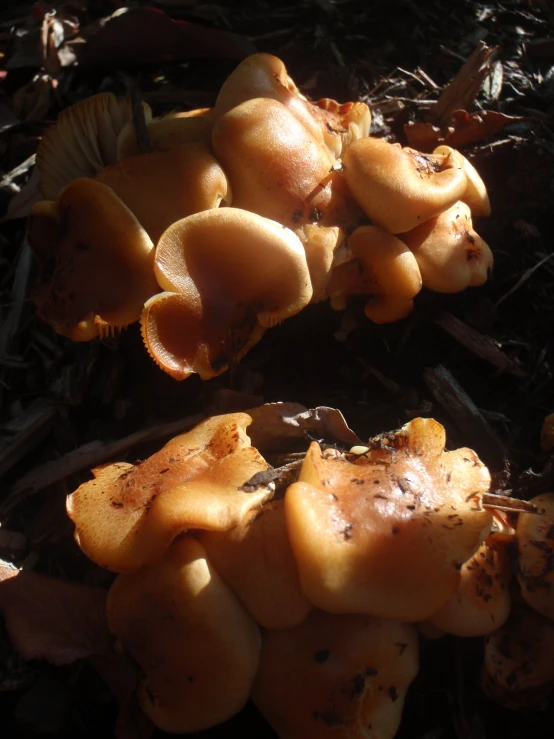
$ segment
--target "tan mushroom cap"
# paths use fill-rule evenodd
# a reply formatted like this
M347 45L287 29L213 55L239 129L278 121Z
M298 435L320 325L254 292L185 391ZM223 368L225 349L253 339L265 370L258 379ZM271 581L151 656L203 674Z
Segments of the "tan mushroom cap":
M255 474L266 470L268 465L256 449L252 447L245 430L252 420L247 414L239 413L209 418L187 433L176 437L155 454L137 465L112 464L93 470L95 479L81 485L67 500L68 514L76 526L75 537L82 550L97 564L115 572L131 572L161 558L176 536L190 529L225 530L238 525L254 510L272 495L272 487L263 485L254 492L243 492L240 487Z
M153 120L147 124L147 129L150 139L150 149L155 152L173 149L185 143L196 142L202 143L209 147L211 143L211 134L216 118L213 108L204 108L190 111L173 113ZM117 159L121 160L144 153L137 141L133 122L129 122L122 130L119 135L117 145Z
M206 145L198 142L191 142L170 150L145 154L125 159L101 171L96 179L112 188L134 214L156 244L166 229L178 220L197 212L219 207L223 199L230 203L230 193L226 175Z
M492 633L502 626L508 618L511 607L511 599L508 586L511 574L511 564L506 549L506 542L498 542L493 534L485 539L478 550L462 567L460 573L461 579L456 592L430 620L432 624L448 633L463 637L481 636Z
M533 498L530 502L544 511L544 515L520 513L516 530L516 535L518 546L518 577L523 598L535 610L548 618L554 620L554 493L546 493Z
M268 629L280 629L295 626L304 620L312 607L302 594L296 565L286 531L283 499L266 502L262 509L234 528L224 532L206 531L197 532L197 538L204 547L211 561L216 569L258 623Z
M156 250L155 270L158 282L165 292L147 303L141 320L144 339L148 350L160 367L178 379L184 379L195 371L204 379L216 376L225 370L233 359L241 356L262 335L263 330L297 313L308 304L312 296L312 288L304 250L297 236L279 224L248 211L234 208L223 208L198 213L175 223L162 235Z
M467 186L466 175L460 166L455 166L443 157L423 154L410 149L391 144L381 139L367 137L352 143L346 150L343 157L344 174L353 196L374 224L394 234L408 231L452 206L463 196Z
M246 101L219 118L214 127L212 141L215 155L228 176L233 194L233 206L246 209L276 221L292 229L309 220L315 206L323 217L332 196L332 188L325 188L333 163L329 154L284 105L274 100L258 98Z
M327 98L314 105L303 96L289 75L283 62L274 55L259 53L248 57L239 65L223 84L216 100L215 111L218 116L223 115L244 102L257 98L265 98L274 100L285 106L315 140L325 145L333 157L339 157L344 147L355 138L368 135L371 122L371 115L368 107L363 103L347 103L343 105Z
M386 323L399 320L407 316L413 308L413 298L421 291L422 281L417 261L409 249L398 238L375 226L361 226L354 231L348 239L347 245L352 258L335 267L332 272L327 288L327 293L331 298L333 306L339 308L344 307L345 298L350 295L363 294L371 296L364 309L367 317L376 323Z
M473 216L489 216L491 212L490 202L485 184L475 168L461 153L448 146L438 146L433 152L433 155L444 156L447 161L449 159L452 164L461 168L466 176L467 182L466 190L460 199L469 206Z
M458 202L446 211L410 231L399 235L400 239L411 249L419 266L424 286L438 292L449 293L459 292L471 286L479 286L485 283L492 268L494 259L491 250L484 240L474 231L469 206L462 202Z
M82 341L105 335L114 329L126 326L138 320L146 300L159 290L153 271L153 243L135 217L109 187L89 179L76 179L61 192L56 204L49 201L37 203L32 209L28 224L28 236L30 245L43 265L43 283L35 297L40 317L58 333L77 341Z
M130 654L140 667L138 696L142 709L158 728L173 733L189 733L203 730L227 720L239 711L247 701L258 665L261 641L258 627L234 595L211 566L201 545L192 538L185 537L175 543L160 562L132 574L120 575L115 581L108 596L107 609L108 623L123 649Z
M252 692L253 701L275 730L280 739L368 739L392 739L398 730L406 692L418 672L418 643L416 630L410 625L358 615L334 615L314 610L301 625L288 629L270 632L265 635L259 669Z
M297 562L303 593L317 607L335 613L360 613L415 622L430 618L456 590L460 580L460 567L475 553L491 527L492 515L481 506L481 496L490 486L490 474L470 448L444 452L445 429L434 420L417 418L396 432L378 438L364 456L342 455L334 450L322 451L317 443L312 443L303 463L298 481L288 488L285 498L286 519L290 542Z
M485 643L484 668L482 675L482 688L487 696L513 710L540 705L552 692L554 685L554 623L523 604L516 604L503 627L486 638Z
M56 124L45 133L38 148L36 161L40 172L39 190L46 199L55 200L63 188L72 180L83 177L93 177L106 166L113 165L117 160L117 139L122 130L133 118L131 103L127 97L118 101L112 93L102 93L86 99L72 106L61 113ZM143 108L146 121L151 120L151 109L143 102Z

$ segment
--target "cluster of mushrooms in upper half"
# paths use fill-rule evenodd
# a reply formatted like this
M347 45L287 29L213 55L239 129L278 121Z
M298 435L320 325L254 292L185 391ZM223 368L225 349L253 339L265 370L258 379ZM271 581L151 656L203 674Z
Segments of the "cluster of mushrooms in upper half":
M56 331L75 340L88 340L140 320L147 349L160 367L179 380L197 372L204 380L219 375L259 340L267 328L301 311L307 304L329 298L336 309L343 308L349 295L367 295L366 316L379 324L405 318L422 286L449 293L484 283L493 261L490 249L472 228L472 216L489 215L490 207L486 189L475 169L461 153L443 145L428 155L369 136L371 113L363 102L340 104L327 98L312 104L300 93L279 58L263 53L245 59L223 84L213 108L181 112L153 120L149 106L139 108L145 127L142 136L130 101L102 93L66 109L44 137L37 152L41 192L47 200L35 204L27 227L29 241L42 266L42 283L36 294L39 313ZM150 152L140 149L149 138Z
M482 681L487 693L512 705L541 700L554 684L554 494L537 499L539 514L521 514L517 526L517 553L514 547L515 530L484 500L490 485L490 473L470 448L445 451L445 429L433 419L416 418L399 430L344 453L312 443L302 463L298 480L276 495L271 469L245 432L252 417L241 413L209 418L140 464L115 463L94 470L95 479L81 485L67 500L80 548L95 562L119 574L109 592L106 618L120 648L132 656L139 668L138 696L144 712L163 730L179 733L195 732L229 719L251 698L282 739L391 739L398 729L406 692L418 670L418 631L432 639L445 632L463 636L488 635ZM509 585L512 564L516 563L522 594Z

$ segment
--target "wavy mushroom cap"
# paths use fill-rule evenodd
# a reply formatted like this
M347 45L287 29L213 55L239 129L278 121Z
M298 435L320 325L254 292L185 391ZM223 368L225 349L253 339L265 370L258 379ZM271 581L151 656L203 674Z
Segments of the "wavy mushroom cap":
M467 159L464 155L448 146L438 146L433 152L433 155L443 156L455 166L461 168L466 177L467 183L466 189L460 199L469 206L473 216L489 216L491 212L491 206L485 184L475 168Z
M492 268L494 259L491 250L484 240L474 231L469 206L462 202L458 202L446 211L408 232L399 235L400 239L409 247L415 257L420 270L424 286L437 292L452 293L461 291L471 286L479 286L485 283Z
M196 535L216 569L258 623L268 629L280 629L295 626L304 620L312 607L302 594L296 565L286 531L283 499L267 502L262 509L234 528L224 532L199 531Z
M176 437L148 459L136 465L109 464L92 471L95 479L81 485L67 500L67 513L76 526L75 537L82 550L97 564L115 572L131 572L162 557L176 536L190 529L225 530L238 525L254 510L272 495L272 487L263 485L254 492L245 492L240 488L255 474L267 470L268 465L256 449L252 447L245 430L252 420L247 414L239 413L209 418L187 433Z
M394 234L410 230L454 205L463 195L467 187L467 180L463 169L444 157L423 154L410 149L391 144L381 139L366 137L352 143L345 151L343 158L344 175L353 196L373 223Z
M214 127L212 138L214 152L228 176L233 194L233 206L246 209L276 221L292 229L306 222L316 222L322 218L332 197L332 188L325 188L333 163L329 154L284 105L274 100L258 98L246 101L219 118ZM318 213L316 217L314 209L317 205Z
M167 228L180 219L198 212L219 207L223 199L230 202L230 193L226 175L206 145L198 142L191 142L170 150L144 154L122 160L98 173L96 179L111 188L134 214L155 244Z
M192 538L185 537L173 545L161 561L132 574L119 575L108 594L107 611L108 622L120 645L137 662L140 669L138 696L142 709L158 728L173 733L189 733L203 730L227 720L241 710L248 698L259 662L261 639L257 625L211 566L201 545Z
M298 236L279 224L248 211L234 208L222 208L196 214L175 223L163 235L156 248L155 270L157 279L164 292L147 303L141 320L144 339L149 352L160 367L177 379L184 379L196 371L204 380L218 375L260 338L265 329L297 313L310 302L313 293L304 250Z
M430 620L431 624L448 633L463 637L481 636L492 633L502 626L508 618L511 607L511 598L508 585L511 575L511 563L507 553L505 541L496 541L493 534L485 539L478 550L462 567L460 573L461 578L456 592Z
M138 320L146 300L159 290L153 271L154 250L152 241L134 216L109 187L89 179L76 179L61 192L57 202L40 202L33 206L29 220L27 234L31 247L41 263L43 272L41 285L35 297L40 317L58 333L79 342L105 335L114 329L124 327Z
M534 611L524 604L517 604L513 609L508 620L503 627L486 638L485 643L484 668L482 674L482 688L488 697L506 706L512 710L538 706L551 694L554 686L554 623Z
M410 625L363 616L337 615L313 611L302 624L293 628L270 632L265 635L259 669L252 692L253 701L275 730L280 739L367 739L392 739L398 730L406 692L418 672L418 642L416 630Z
M115 164L117 160L117 143L119 135L125 126L133 120L131 101L127 97L119 100L111 93L102 93L86 99L62 111L55 125L46 132L37 150L36 162L40 173L39 188L45 198L55 200L63 188L74 179L85 177L93 177L105 167ZM151 109L143 102L143 108L146 122L151 121Z
M183 112L175 112L154 120L146 125L150 140L150 149L155 152L170 150L187 143L196 142L211 147L211 135L216 116L212 107ZM120 132L117 143L117 159L120 160L139 155L144 153L137 140L133 123L129 122Z
M225 114L242 103L257 98L265 98L274 100L285 106L315 140L325 145L333 158L340 156L342 151L353 139L368 135L371 122L371 115L368 107L363 103L347 103L342 105L333 100L324 99L315 104L311 103L301 93L289 75L283 62L274 55L260 53L248 57L239 65L223 84L216 100L215 111L218 116Z
M360 294L371 296L364 309L367 317L376 323L387 323L399 320L407 316L413 308L413 298L421 291L422 283L420 271L414 255L398 238L375 226L360 226L348 237L347 246L350 258L333 269L325 293L331 297L332 303L337 308L344 307L346 296Z
M470 448L444 452L445 429L433 419L414 419L397 432L376 439L365 456L344 455L332 450L322 452L317 442L312 444L303 462L298 482L288 487L285 498L287 529L299 571L302 591L315 606L333 613L362 613L410 622L422 621L432 616L457 589L462 565L476 552L491 526L492 516L481 504L481 496L490 486L490 474Z
M518 579L523 597L532 608L546 617L554 620L554 493L546 493L533 498L530 502L544 511L544 515L523 513L519 515L516 531L516 535L518 547Z

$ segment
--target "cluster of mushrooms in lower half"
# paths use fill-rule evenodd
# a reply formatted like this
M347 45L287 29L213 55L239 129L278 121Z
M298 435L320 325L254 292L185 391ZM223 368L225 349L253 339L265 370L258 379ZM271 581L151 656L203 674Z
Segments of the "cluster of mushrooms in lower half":
M61 334L76 340L88 340L140 320L146 348L161 368L179 380L197 372L203 380L218 375L243 356L270 327L296 314L310 303L329 299L336 310L343 309L350 295L367 295L366 316L379 324L405 318L422 286L449 293L484 283L493 261L490 249L473 229L472 216L488 216L490 207L485 185L464 155L444 145L428 155L369 136L371 113L363 102L340 104L328 98L312 103L302 95L277 57L260 53L245 59L223 84L213 108L179 112L155 119L149 107L107 94L96 95L65 110L41 142L37 154L41 192L46 199L34 205L28 228L28 239L43 269L35 299L39 315Z
M68 499L68 512L76 527L76 540L91 560L118 574L109 592L106 616L119 648L132 657L139 669L138 697L143 710L159 728L176 733L196 732L224 721L239 711L250 697L281 739L323 739L327 737L391 739L397 731L407 690L418 672L418 646L421 635L434 639L447 632L462 637L487 635L482 685L488 694L513 706L538 703L554 686L554 493L535 500L536 508L509 522L489 501L490 473L470 448L445 451L445 429L433 419L416 418L394 433L384 434L346 453L311 443L295 482L275 488L276 475L246 434L252 417L239 413L209 418L138 465L117 462L94 470L94 479L81 485Z

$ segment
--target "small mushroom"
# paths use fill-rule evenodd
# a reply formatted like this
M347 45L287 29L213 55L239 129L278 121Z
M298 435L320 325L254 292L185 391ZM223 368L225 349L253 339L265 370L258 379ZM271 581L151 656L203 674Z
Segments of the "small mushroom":
M339 157L346 146L355 138L368 135L371 122L371 115L368 107L363 103L347 103L343 105L329 99L324 99L315 104L311 103L301 93L289 75L283 62L273 55L260 53L247 57L230 75L221 88L216 101L215 111L218 116L223 115L244 102L256 98L272 99L284 105L314 139L325 146L333 157Z
M410 250L395 236L375 226L360 226L350 236L346 244L351 257L333 268L325 293L331 298L333 308L344 308L346 296L360 294L371 296L364 309L367 317L376 323L386 323L399 320L407 316L413 308L413 299L421 289L422 281L417 262Z
M138 320L146 300L159 290L153 271L154 250L152 241L134 216L109 187L90 179L77 179L70 183L61 193L56 202L44 201L34 205L29 219L27 232L30 245L42 266L42 283L35 296L39 316L58 333L77 341L83 341L106 335L115 328L124 327Z
M108 595L107 616L110 629L117 639L121 648L132 656L140 668L138 696L142 709L158 728L171 733L191 733L203 730L227 720L238 712L247 701L259 662L261 640L257 625L211 566L201 545L191 537L184 537L173 545L160 562L142 569L137 573L121 575L116 579Z
M542 514L521 513L518 519L516 534L518 549L518 580L520 584L523 598L533 609L550 619L554 620L554 493L546 493L533 498L530 502L538 507Z
M231 198L226 175L206 145L198 142L190 142L172 149L135 156L122 160L98 173L96 179L111 188L134 214L155 244L166 229L178 220L197 212L219 207L222 201L230 202Z
M280 629L295 626L304 620L311 609L311 605L301 592L297 569L286 531L283 500L279 499L265 503L263 508L235 527L224 532L214 531L199 531L196 535L218 572L244 604L249 612L259 624L268 629Z
M438 292L449 293L459 292L471 286L479 286L485 283L493 264L493 254L483 239L474 231L469 206L460 201L444 212L406 233L399 234L399 238L409 247L417 260L424 286Z
M111 93L102 93L86 99L62 111L56 123L44 135L37 150L36 162L40 173L39 188L43 196L50 200L55 200L63 188L74 179L85 177L93 177L105 167L115 164L117 160L117 143L119 135L125 126L133 120L133 113L130 100L126 98L119 100ZM151 111L148 105L142 103L146 122L151 121Z
M450 160L453 166L456 166L462 169L466 177L467 182L466 189L460 199L469 206L473 216L489 216L491 212L490 202L485 184L473 165L459 152L445 145L437 147L433 152L433 155L445 156L445 160Z
M482 673L481 685L486 695L493 700L513 710L539 706L551 695L554 687L554 623L534 611L524 604L516 604L509 618L502 628L487 637L485 643L484 667Z
M334 615L314 610L301 625L292 628L269 632L265 635L259 669L252 692L253 701L275 730L280 739L326 739L331 736L340 739L393 739L398 729L406 692L418 671L418 643L416 630L410 625L360 615Z
M423 154L373 137L366 137L352 143L346 150L343 157L344 175L353 196L373 223L394 234L406 232L446 210L462 198L467 188L467 179L464 171L459 164L444 156Z
M211 134L216 117L212 107L183 112L177 112L152 120L147 126L151 151L164 151L176 148L186 143L195 142L203 143L207 146L211 146ZM145 153L139 145L136 136L133 122L128 122L120 133L117 142L117 158L120 160Z
M288 487L285 498L287 529L298 567L303 592L315 606L333 613L360 613L415 622L430 618L458 588L461 566L475 553L491 528L492 516L482 505L481 498L490 485L490 474L470 448L444 452L445 429L434 420L417 418L398 431L373 440L367 453L362 456L342 454L330 449L324 453L316 442L312 443L302 465L298 482Z
M312 288L304 250L297 236L279 224L248 211L234 208L221 208L198 213L175 223L163 235L156 248L155 270L157 279L164 292L147 302L141 321L144 339L149 352L160 367L177 379L183 379L196 372L205 380L220 374L260 338L264 330L299 312L312 298Z
M257 473L265 471L269 466L250 442L245 430L252 420L247 414L239 413L207 419L190 431L174 438L155 454L137 465L109 464L93 470L94 479L81 485L67 500L67 513L76 526L75 537L82 550L97 564L115 572L131 572L162 557L176 536L190 529L225 530L238 525L254 510L272 495L272 486L262 485L254 492L243 492L240 487Z

